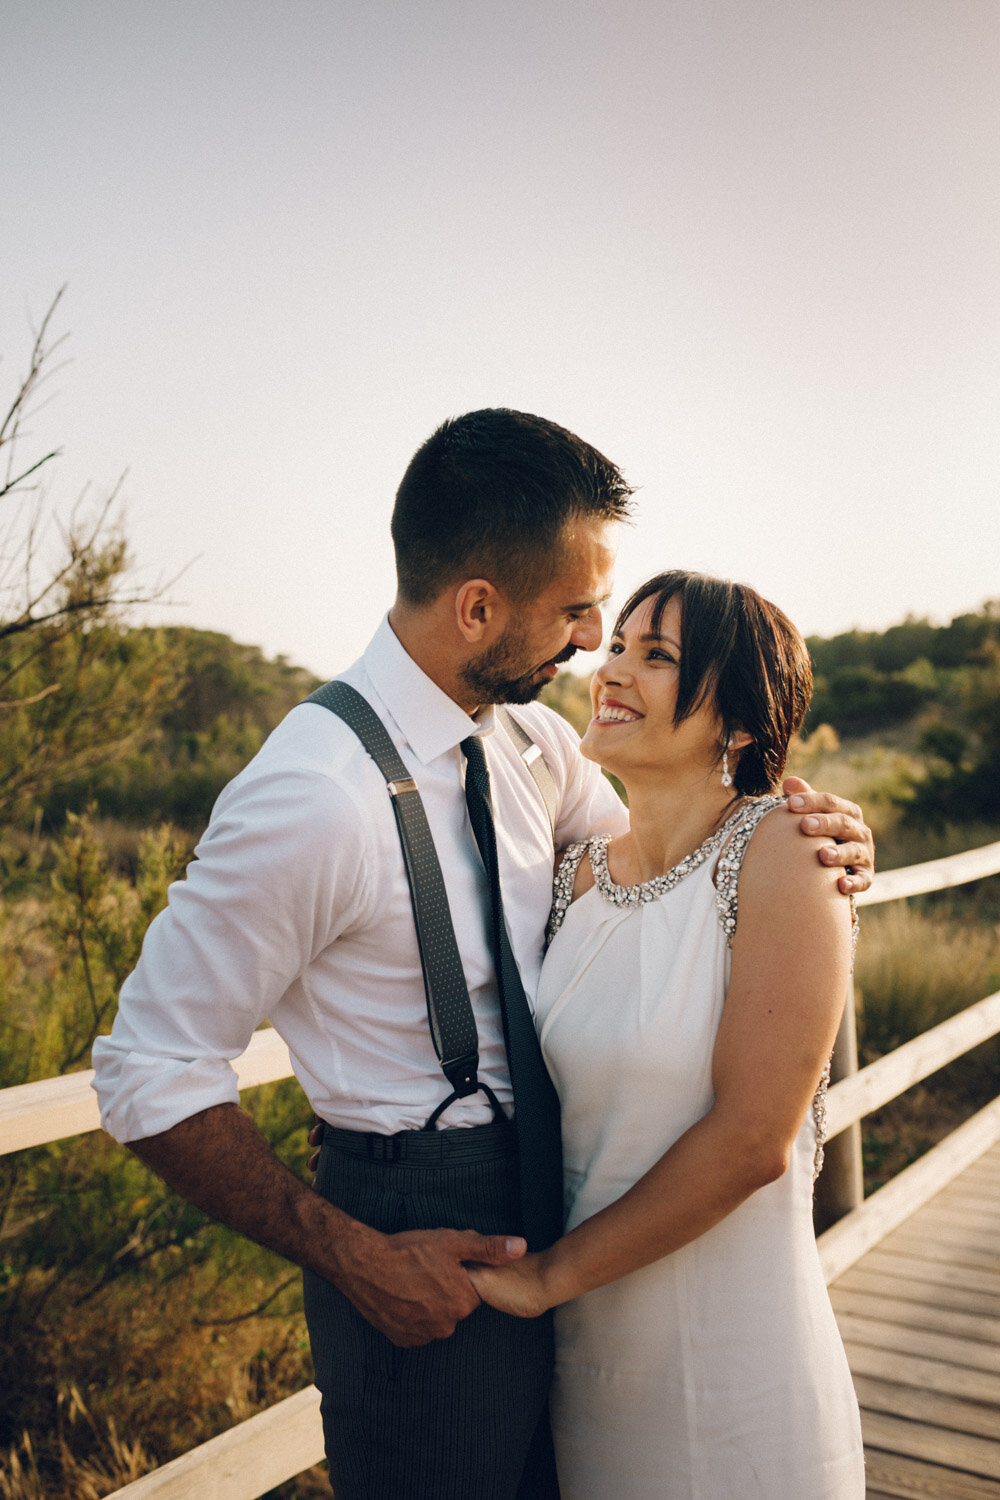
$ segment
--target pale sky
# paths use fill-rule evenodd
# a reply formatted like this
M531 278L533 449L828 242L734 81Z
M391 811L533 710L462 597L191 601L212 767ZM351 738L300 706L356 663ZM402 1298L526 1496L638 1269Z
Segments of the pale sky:
M22 372L31 332L58 286L69 283L59 323L71 358L34 423L35 440L65 448L51 493L65 508L87 480L99 494L127 467L128 532L147 577L189 566L162 618L222 630L330 676L359 654L394 593L388 523L394 490L413 450L445 416L491 404L538 412L576 430L621 464L639 489L639 522L621 547L618 597L660 567L689 566L749 581L785 608L807 634L889 626L910 611L943 620L1000 593L1000 3L979 0L420 0L2 0L0 25L0 398Z

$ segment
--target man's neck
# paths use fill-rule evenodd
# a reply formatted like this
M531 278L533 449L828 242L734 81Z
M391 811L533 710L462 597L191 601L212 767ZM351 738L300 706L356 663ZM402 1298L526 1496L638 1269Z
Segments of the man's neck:
M468 689L462 681L455 652L450 645L450 635L454 628L451 620L444 617L444 608L438 600L423 608L415 608L396 599L389 613L388 624L405 651L430 680L465 712L473 717L482 705L470 701Z

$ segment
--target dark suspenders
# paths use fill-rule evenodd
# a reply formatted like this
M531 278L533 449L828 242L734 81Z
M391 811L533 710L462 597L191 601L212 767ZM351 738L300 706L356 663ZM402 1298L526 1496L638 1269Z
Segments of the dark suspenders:
M538 788L547 812L550 827L554 838L558 812L558 793L551 773L540 748L510 714L505 707L497 706L494 715L513 743Z
M437 1108L428 1123L431 1127L452 1098L470 1096L481 1088L490 1096L495 1112L500 1109L490 1090L476 1076L479 1062L477 1029L455 935L442 874L420 794L384 725L363 696L345 682L334 680L317 689L303 701L316 703L337 715L352 729L384 777L393 807L409 886L422 969L431 1037L439 1062L454 1093ZM539 748L503 708L496 709L496 716L520 755L541 793L553 831L556 822L557 794L553 778Z

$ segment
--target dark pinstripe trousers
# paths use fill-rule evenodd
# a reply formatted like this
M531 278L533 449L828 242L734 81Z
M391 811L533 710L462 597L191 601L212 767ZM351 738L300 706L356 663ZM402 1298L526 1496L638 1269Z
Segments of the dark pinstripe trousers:
M559 1500L546 1408L553 1361L551 1317L524 1321L482 1306L460 1323L452 1337L414 1349L399 1349L372 1327L331 1283L305 1272L305 1306L317 1385L321 1392L325 1442L335 1500ZM485 1159L437 1162L372 1160L337 1149L336 1133L327 1128L315 1188L348 1214L384 1232L443 1227L473 1228L485 1234L518 1232L519 1208L516 1148L510 1131L497 1125L439 1132L461 1140L461 1156Z

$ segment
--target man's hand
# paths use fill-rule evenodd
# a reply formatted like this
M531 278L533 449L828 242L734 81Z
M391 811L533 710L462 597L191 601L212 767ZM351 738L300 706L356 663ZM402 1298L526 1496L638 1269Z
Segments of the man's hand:
M160 1134L129 1142L129 1148L176 1191L206 1213L338 1286L371 1323L399 1346L409 1347L450 1336L458 1322L480 1304L462 1262L501 1267L521 1258L527 1249L524 1239L482 1235L473 1231L433 1230L384 1235L350 1217L296 1177L274 1155L248 1115L234 1104L208 1107Z
M527 1244L521 1237L483 1236L473 1231L435 1230L382 1234L361 1225L356 1248L348 1270L337 1275L335 1283L371 1323L399 1347L411 1347L450 1336L458 1322L477 1307L480 1301L464 1265L473 1261L482 1266L503 1267L523 1257ZM325 1129L323 1120L317 1120L308 1136L309 1145L315 1148L306 1165L309 1171L316 1172Z
M862 811L856 804L830 794L815 792L802 778L790 777L783 782L783 790L789 796L788 811L800 816L800 827L803 833L812 836L827 836L837 840L837 847L825 846L819 850L819 858L828 866L845 868L845 874L838 879L838 887L844 895L864 891L871 885L874 873L874 842L872 832L864 822Z
M481 1303L464 1262L500 1268L520 1259L526 1253L526 1242L520 1237L482 1236L474 1231L442 1230L414 1231L385 1235L369 1230L357 1238L357 1264L337 1275L336 1285L374 1326L399 1347L413 1347L450 1336L458 1323Z

